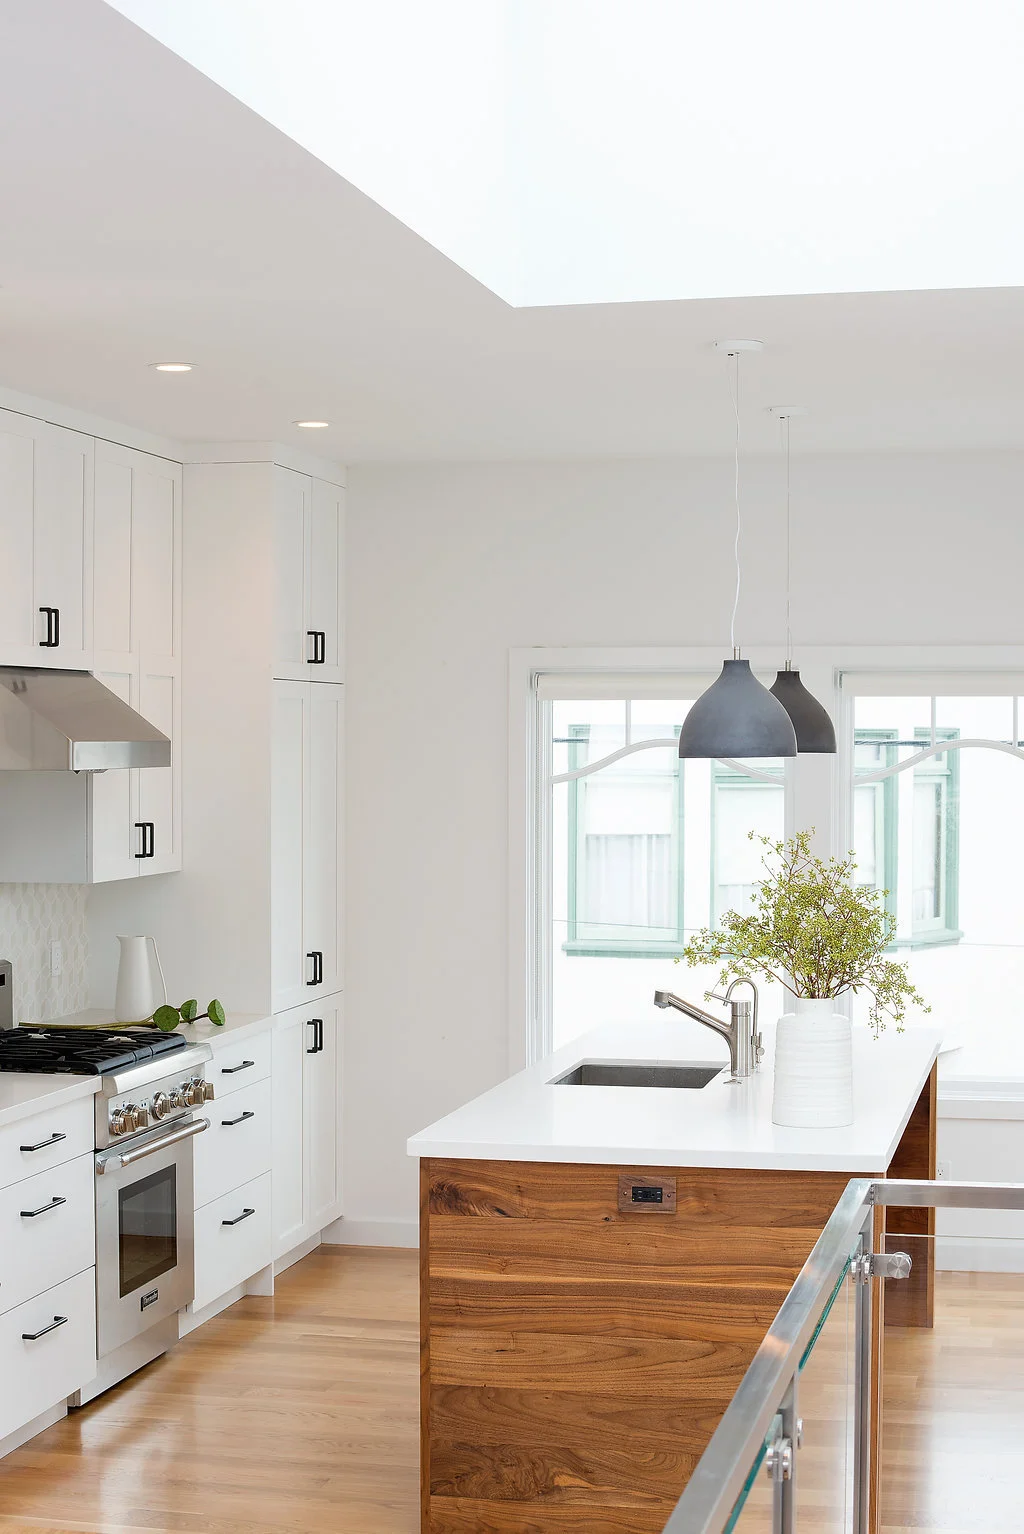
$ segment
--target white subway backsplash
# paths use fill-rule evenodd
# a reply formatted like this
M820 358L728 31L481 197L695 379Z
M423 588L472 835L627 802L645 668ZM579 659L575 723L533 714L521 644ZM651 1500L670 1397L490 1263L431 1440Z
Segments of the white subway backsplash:
M29 1020L43 1021L82 1010L88 1005L88 939L86 919L87 886L47 884L0 884L0 958L10 959L13 969L14 1022ZM56 940L62 947L62 973L54 978L50 974L50 944Z

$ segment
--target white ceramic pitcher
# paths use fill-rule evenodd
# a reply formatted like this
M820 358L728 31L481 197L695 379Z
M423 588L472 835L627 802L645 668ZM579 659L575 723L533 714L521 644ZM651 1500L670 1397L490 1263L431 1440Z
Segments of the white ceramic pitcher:
M158 1007L166 1002L166 985L155 939L147 936L131 935L119 936L120 953L115 998L115 1019L122 1023L138 1023L148 1021ZM157 999L149 946L152 945L152 957L159 975L162 995Z

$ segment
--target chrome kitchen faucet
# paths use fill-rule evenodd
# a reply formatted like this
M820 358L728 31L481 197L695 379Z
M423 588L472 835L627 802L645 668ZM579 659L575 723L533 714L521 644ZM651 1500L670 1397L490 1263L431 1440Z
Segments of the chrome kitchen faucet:
M727 1023L670 992L656 990L653 1003L660 1008L674 1008L725 1038L729 1048L731 1073L729 1080L735 1082L750 1076L759 1066L763 1051L757 1020L758 1014L758 993L755 983L747 977L739 977L730 984L724 995L709 993L711 998L730 1006L730 1021ZM740 984L749 985L753 993L753 1002L732 1000L732 991Z

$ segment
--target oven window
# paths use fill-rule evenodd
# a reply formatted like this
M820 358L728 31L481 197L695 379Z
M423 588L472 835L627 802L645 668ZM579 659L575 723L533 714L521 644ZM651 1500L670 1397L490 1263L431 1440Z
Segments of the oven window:
M176 1167L172 1165L119 1190L119 1261L120 1295L124 1297L175 1266L177 1261L176 1202Z

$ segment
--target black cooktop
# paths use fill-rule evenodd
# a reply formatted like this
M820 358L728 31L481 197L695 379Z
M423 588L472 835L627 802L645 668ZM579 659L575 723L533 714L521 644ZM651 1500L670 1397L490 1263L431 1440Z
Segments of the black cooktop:
M114 1073L159 1056L185 1048L188 1042L183 1035L152 1029L136 1029L125 1031L114 1029L20 1027L0 1030L0 1071L97 1075Z

